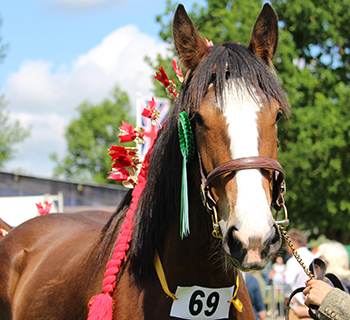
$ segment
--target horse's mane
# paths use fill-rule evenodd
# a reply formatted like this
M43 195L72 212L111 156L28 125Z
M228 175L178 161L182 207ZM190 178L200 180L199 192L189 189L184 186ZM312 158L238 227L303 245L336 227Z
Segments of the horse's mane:
M182 86L181 91L165 125L159 134L153 152L149 167L146 186L141 196L135 214L135 223L129 256L131 267L131 271L136 278L148 275L153 265L153 259L155 247L162 252L165 234L174 213L179 212L180 203L182 156L180 151L178 133L178 114L184 110L191 116L198 110L210 84L214 84L217 101L223 102L225 83L228 78L232 79L236 84L236 88L247 88L251 96L269 102L272 98L279 102L283 111L288 114L289 106L284 94L273 73L264 62L259 59L255 54L245 47L234 43L225 43L221 46L211 48L209 55L194 72L189 71ZM113 223L121 213L132 201L129 193L104 230L106 235L110 240L105 243L104 248L110 241L119 223ZM215 78L212 76L215 69Z
M181 104L188 107L188 102L192 102L192 112L200 109L201 102L207 92L210 83L215 82L215 93L220 106L223 106L223 96L226 80L231 79L235 84L235 88L238 90L245 88L254 99L260 98L262 102L270 102L272 97L280 104L283 111L286 115L289 113L289 104L281 87L275 77L274 71L270 69L267 65L250 50L244 46L236 43L227 42L218 47L212 47L209 55L199 66L197 70L193 73L191 82L187 91L182 97ZM213 72L215 69L215 77L213 80Z

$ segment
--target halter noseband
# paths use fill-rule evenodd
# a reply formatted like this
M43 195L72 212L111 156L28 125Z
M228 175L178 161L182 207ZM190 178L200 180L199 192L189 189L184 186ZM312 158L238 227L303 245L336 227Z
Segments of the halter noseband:
M276 221L276 223L283 226L287 226L289 222L285 205L284 197L285 193L284 170L278 161L271 158L259 156L238 158L224 163L212 170L206 177L204 171L201 156L197 145L197 152L199 161L199 165L201 177L201 193L203 204L212 215L213 223L213 237L222 238L217 215L217 204L210 191L210 185L213 180L222 175L228 173L233 173L240 170L255 169L269 169L274 170L273 177L273 195L272 204L277 212L284 208L285 214L285 219L280 221Z

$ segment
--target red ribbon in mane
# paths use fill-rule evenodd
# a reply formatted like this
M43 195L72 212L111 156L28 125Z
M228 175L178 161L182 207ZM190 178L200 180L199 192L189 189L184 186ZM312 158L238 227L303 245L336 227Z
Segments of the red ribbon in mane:
M130 246L129 243L131 241L134 223L134 213L141 195L146 184L146 179L150 160L156 140L155 140L152 147L149 150L143 162L138 179L138 183L134 188L132 194L132 199L130 207L126 214L126 218L121 228L121 232L118 238L114 252L110 260L107 264L103 282L103 286L102 293L91 298L89 302L89 307L90 309L87 320L112 320L113 312L113 301L112 294L116 285L116 279L122 264L126 259L126 253Z

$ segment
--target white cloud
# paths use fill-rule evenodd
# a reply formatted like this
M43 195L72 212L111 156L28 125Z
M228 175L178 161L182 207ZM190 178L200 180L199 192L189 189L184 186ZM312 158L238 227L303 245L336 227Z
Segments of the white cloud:
M117 83L123 90L127 91L133 103L136 91L150 96L152 85L151 77L154 72L143 59L147 55L154 59L157 53L166 54L166 45L162 43L157 44L154 38L142 33L133 24L116 30L105 38L102 43L85 54L80 56L68 66L64 65L58 66L56 72L52 63L47 61L34 61L28 60L24 62L16 73L11 74L7 77L6 96L11 103L10 110L18 112L38 112L42 113L53 112L63 115L73 115L76 107L86 100L97 103L105 99Z
M16 145L15 150L14 159L7 164L6 171L16 171L20 169L22 173L34 174L38 176L51 176L54 164L52 162L49 157L50 154L56 152L61 156L66 150L66 142L64 138L64 133L68 123L67 119L56 114L11 113L11 120L19 120L23 126L31 128L31 135L22 143Z
M20 119L22 123L32 127L32 135L18 146L19 151L16 158L5 169L23 168L29 173L37 174L43 165L39 162L48 161L48 153L55 151L62 156L65 150L64 134L64 128L75 113L76 107L85 101L99 103L108 96L116 84L128 93L132 104L135 105L136 93L140 92L151 98L152 78L154 72L144 60L146 54L155 60L157 53L167 54L166 45L162 43L156 43L155 39L141 32L133 24L119 29L109 35L97 46L75 60L64 65L55 66L52 62L40 60L34 61L30 60L24 61L17 72L7 76L5 92L6 99L10 101L8 109L15 118ZM52 168L55 164L51 163L47 166ZM40 157L34 155L42 153ZM33 154L33 158L28 155Z

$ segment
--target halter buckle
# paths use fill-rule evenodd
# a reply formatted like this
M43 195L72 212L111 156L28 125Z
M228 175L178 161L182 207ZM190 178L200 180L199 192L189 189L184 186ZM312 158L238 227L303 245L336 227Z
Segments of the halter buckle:
M220 225L219 225L217 213L216 206L213 206L212 208L213 214L212 212L212 217L213 227L212 236L219 239L223 239L223 237L221 233Z
M206 207L207 203L205 191L202 183L200 186L201 193L200 193L203 206Z
M278 211L277 213L276 211L276 224L278 225L282 228L287 228L289 225L289 221L288 216L287 209L285 205L284 200L281 205L282 208L283 206L284 216L284 220L277 220Z

